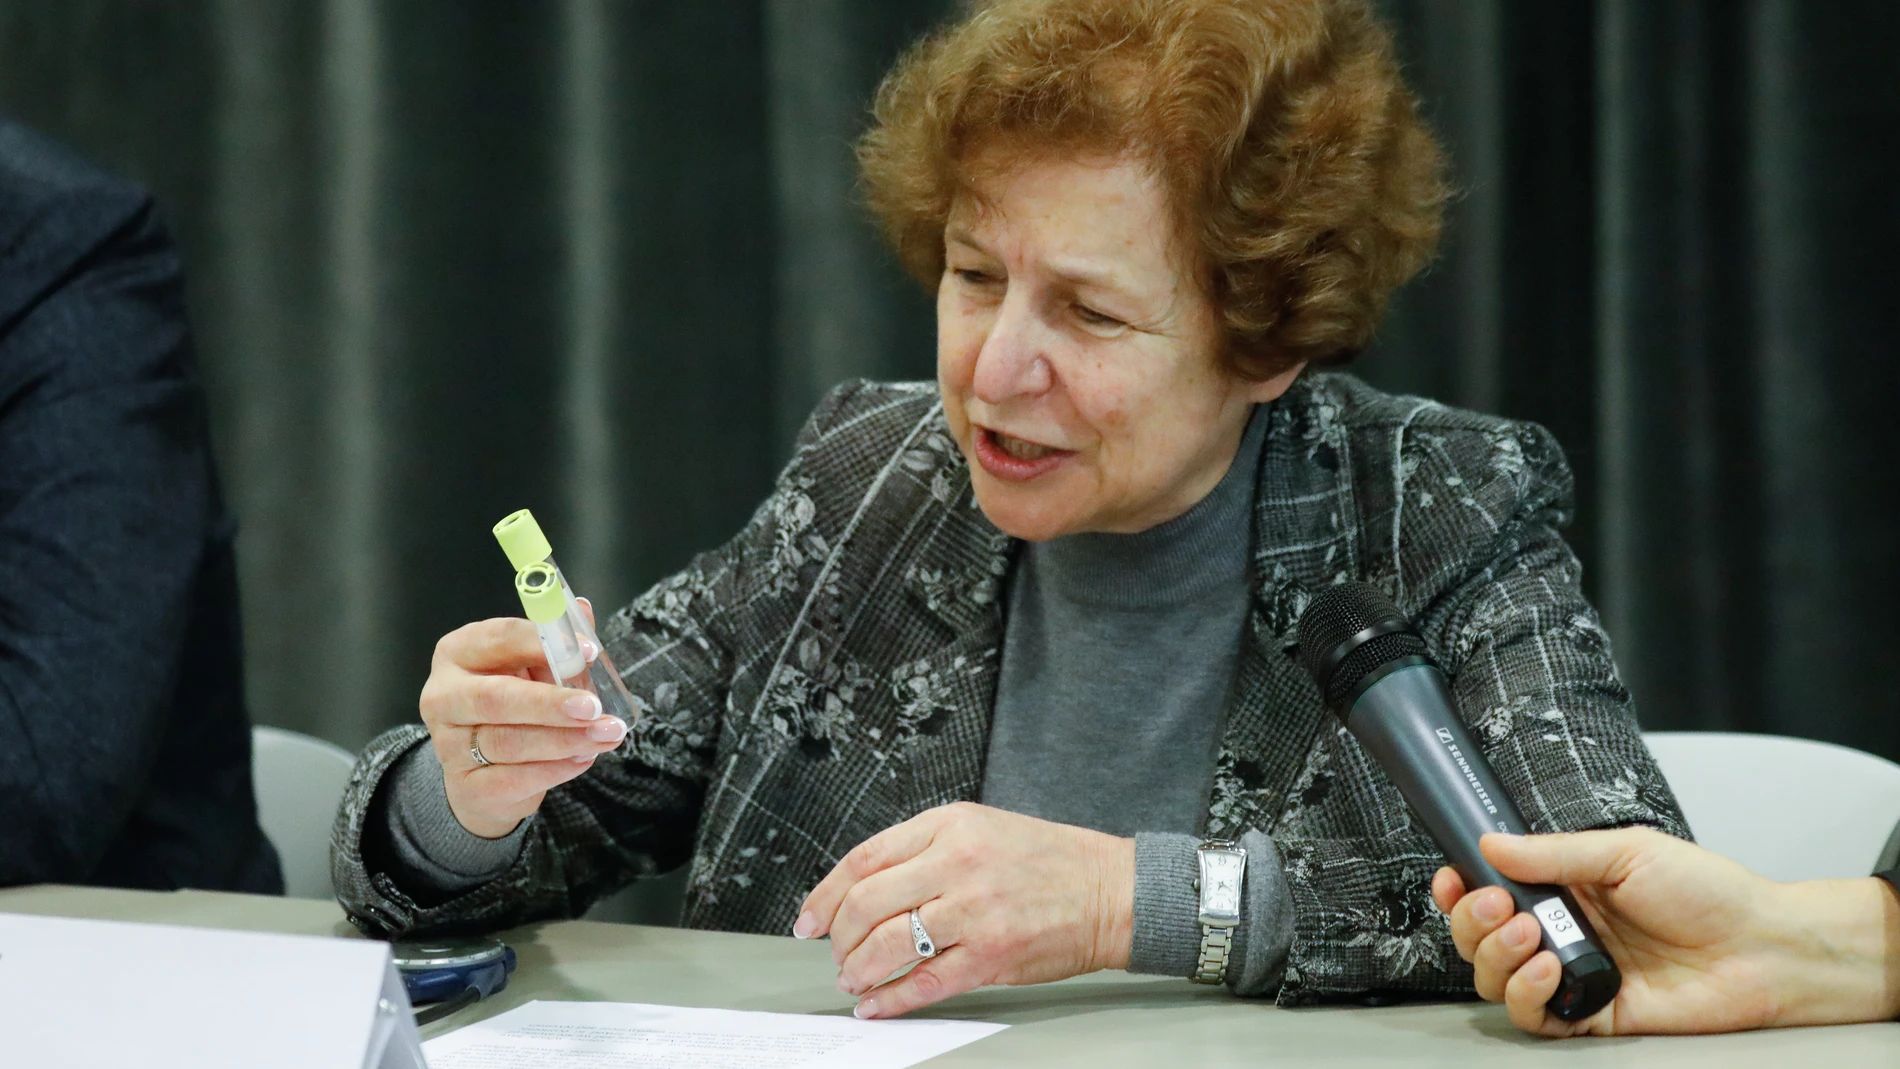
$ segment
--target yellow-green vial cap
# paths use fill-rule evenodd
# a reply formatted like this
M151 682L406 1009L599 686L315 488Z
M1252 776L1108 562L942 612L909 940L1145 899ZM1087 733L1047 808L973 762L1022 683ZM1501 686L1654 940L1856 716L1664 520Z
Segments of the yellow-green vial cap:
M506 517L494 526L493 532L513 567L519 572L531 564L547 560L552 554L551 546L529 509L522 509Z
M536 624L550 623L562 617L566 611L565 597L557 570L544 562L535 562L520 570L517 575L515 585L527 617Z

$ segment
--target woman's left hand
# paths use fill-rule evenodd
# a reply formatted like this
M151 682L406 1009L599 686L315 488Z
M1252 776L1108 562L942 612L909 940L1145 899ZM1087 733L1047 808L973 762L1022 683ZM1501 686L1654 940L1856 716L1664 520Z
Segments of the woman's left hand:
M936 808L877 834L850 851L805 900L793 933L802 939L830 935L840 991L862 998L854 1011L859 1018L890 1018L988 984L1037 984L1106 968L1126 968L1131 945L1135 853L1134 841L962 801ZM879 987L893 973L918 959L908 917L914 907L938 952L898 979Z

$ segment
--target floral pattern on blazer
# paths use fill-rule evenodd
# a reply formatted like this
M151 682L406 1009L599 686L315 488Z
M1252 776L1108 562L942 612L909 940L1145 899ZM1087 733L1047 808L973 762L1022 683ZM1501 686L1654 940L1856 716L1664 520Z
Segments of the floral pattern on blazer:
M684 922L691 927L786 934L804 894L858 841L941 803L978 799L1005 622L1001 590L1016 546L975 507L965 462L948 433L934 385L851 382L833 391L811 416L775 489L734 540L657 585L607 622L602 635L642 709L628 740L581 778L549 793L513 866L492 882L442 902L397 885L366 838L376 788L393 763L427 736L419 724L397 728L372 741L360 760L337 821L333 867L340 898L356 925L375 935L493 930L580 911L633 879L691 863ZM1384 775L1329 713L1293 656L1296 619L1315 589L1350 579L1374 582L1416 621L1494 768L1536 831L1646 824L1686 837L1686 825L1642 738L1597 615L1579 591L1579 565L1558 530L1569 519L1571 476L1556 442L1541 428L1378 392L1346 374L1308 372L1275 404L1256 476L1252 611L1227 715L1209 811L1210 833L1267 830L1280 846L1296 929L1279 997L1289 1003L1372 990L1468 992L1472 981L1428 895L1441 855Z

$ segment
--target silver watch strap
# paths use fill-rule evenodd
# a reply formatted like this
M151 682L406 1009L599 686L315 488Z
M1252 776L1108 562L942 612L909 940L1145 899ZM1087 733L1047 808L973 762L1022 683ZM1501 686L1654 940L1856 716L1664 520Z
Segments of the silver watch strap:
M1202 925L1203 936L1200 956L1195 972L1190 979L1194 982L1205 984L1223 984L1231 953L1233 928Z

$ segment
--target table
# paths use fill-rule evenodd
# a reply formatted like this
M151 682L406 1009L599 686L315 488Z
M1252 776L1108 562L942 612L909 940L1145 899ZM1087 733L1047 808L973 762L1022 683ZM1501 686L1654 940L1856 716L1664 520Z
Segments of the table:
M1805 1067L1900 1066L1900 1024L1876 1024L1699 1037L1642 1037L1545 1041L1511 1029L1502 1008L1474 1002L1409 1004L1379 1009L1343 1006L1285 1009L1178 980L1102 973L1037 987L985 989L934 1007L934 1015L1007 1023L1013 1028L932 1061L930 1065L1167 1066L1189 1069L1217 1066L1430 1066L1592 1069L1596 1067ZM827 945L783 938L562 920L527 926L503 935L519 954L519 967L505 992L422 1030L426 1039L533 999L622 1001L806 1013L848 1013L853 1000L837 992ZM358 936L333 902L202 892L156 893L39 885L0 891L0 911L298 934Z

